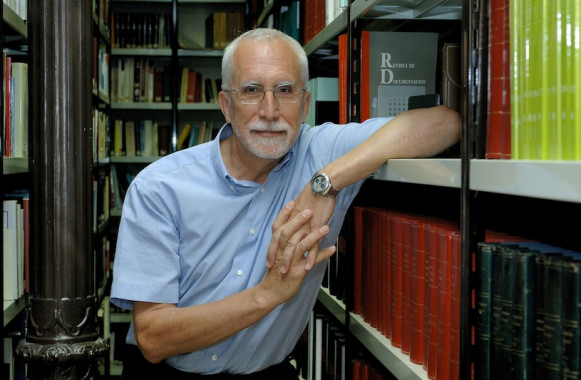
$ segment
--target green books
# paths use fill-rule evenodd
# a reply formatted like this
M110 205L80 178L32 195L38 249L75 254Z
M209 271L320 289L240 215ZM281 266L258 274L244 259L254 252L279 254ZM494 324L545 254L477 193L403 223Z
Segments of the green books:
M476 302L475 341L474 370L476 379L486 380L490 378L490 355L491 333L491 306L493 263L493 244L479 243L477 253L475 258L476 262Z
M563 283L567 285L563 289L563 302L562 319L563 329L562 333L563 339L562 357L563 363L563 377L566 379L577 379L581 377L581 278L581 256L577 255L570 260L563 262Z

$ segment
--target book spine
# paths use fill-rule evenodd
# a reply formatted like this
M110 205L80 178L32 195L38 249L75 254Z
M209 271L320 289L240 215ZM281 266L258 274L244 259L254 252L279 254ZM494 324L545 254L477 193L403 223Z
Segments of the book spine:
M575 260L563 262L563 300L567 300L563 304L563 349L562 353L563 363L563 375L565 379L573 379L581 377L581 258L578 254Z
M496 379L510 371L512 364L512 302L514 289L512 281L514 274L514 263L512 250L503 249L496 244L493 249L494 258L493 263L492 306L491 333L491 365L493 362L491 377Z
M519 377L523 374L532 374L534 370L534 312L535 308L534 304L535 300L534 294L535 264L535 253L524 249L515 249L513 253L514 266L513 289L514 287L512 314L512 359L511 376Z
M476 258L476 272L477 276L476 285L476 309L477 313L475 341L476 352L475 355L475 378L485 380L490 379L490 352L491 330L491 306L493 261L492 244L484 243L479 243Z
M425 284L426 280L425 275L425 223L419 218L412 223L411 229L413 246L412 249L411 274L411 307L410 314L411 324L410 359L413 363L419 364L423 364L424 330L424 315L425 293Z

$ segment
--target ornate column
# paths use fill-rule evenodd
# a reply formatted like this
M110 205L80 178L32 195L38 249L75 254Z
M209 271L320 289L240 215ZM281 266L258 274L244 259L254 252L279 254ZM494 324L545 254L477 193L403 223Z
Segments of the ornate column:
M92 136L91 106L92 40L91 36L92 18L90 0L30 0L28 4L29 70L29 144L31 148L30 167L32 172L31 209L30 295L27 311L27 336L17 349L18 355L28 361L29 379L90 379L96 375L96 359L108 350L106 342L99 338L92 244L91 194Z

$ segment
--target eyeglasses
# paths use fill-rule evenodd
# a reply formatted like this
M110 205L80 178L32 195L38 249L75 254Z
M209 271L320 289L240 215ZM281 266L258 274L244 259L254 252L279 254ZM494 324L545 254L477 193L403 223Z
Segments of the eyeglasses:
M265 89L261 86L257 85L243 85L235 89L230 89L231 92L235 92L239 101L243 104L257 104L261 102L265 95L266 91L272 91L274 96L279 104L297 103L306 89L304 88L300 88L295 84L282 84L276 86L272 89Z

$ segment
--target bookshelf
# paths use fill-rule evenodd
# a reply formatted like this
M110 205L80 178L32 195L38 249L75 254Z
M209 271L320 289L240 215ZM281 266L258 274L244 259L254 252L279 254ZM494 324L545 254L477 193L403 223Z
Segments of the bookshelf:
M92 17L93 57L93 80L92 87L93 99L92 103L93 127L92 193L92 232L92 244L95 263L94 276L96 293L97 315L100 335L110 346L111 342L109 301L108 295L111 281L111 267L110 246L111 242L110 205L111 162L110 157L109 139L111 107L110 84L111 33L110 18L110 0L105 0L93 1ZM100 373L105 376L110 375L110 359L107 354L99 360Z
M243 18L233 19L231 14L244 12L245 0L218 1L150 1L140 2L115 0L111 2L114 29L111 53L111 83L112 89L110 142L111 140L111 164L115 169L113 175L115 189L121 185L122 190L116 194L114 215L120 214L124 189L128 184L125 177L130 178L147 164L152 162L164 155L197 143L208 141L224 122L217 99L217 89L219 92L220 64L225 44L226 20L235 26L237 20L241 20L238 29L242 31L245 27ZM128 43L132 37L122 37L127 30L124 19L133 23L149 19L155 17L161 20L159 26L165 32L160 34L159 44ZM115 143L121 138L133 141L133 137L127 137L127 122L140 129L142 139L145 125L152 124L153 136L153 149L148 153L120 148L127 142ZM118 72L138 63L143 74L143 65L156 73L164 71L153 81L153 87L160 88L163 94L143 97L143 87L151 89L151 81L141 76L140 80L130 74L125 85ZM130 88L142 90L142 96L128 98L121 96L122 88ZM118 124L123 130L120 138L116 131ZM193 87L198 88L195 100ZM164 85L155 86L160 79ZM143 7L143 2L148 4L147 11Z
M12 376L20 372L20 365L14 357L15 346L22 333L21 328L22 316L25 305L24 289L18 291L18 297L5 298L5 291L13 287L7 285L11 277L7 276L12 274L15 279L19 278L24 285L25 274L23 266L24 261L17 258L21 255L15 253L15 247L6 242L3 235L0 239L2 246L2 261L0 261L0 292L3 296L3 303L0 315L3 322L0 328L0 335L3 341L0 347L1 367L1 376L8 375ZM27 144L28 138L26 129L22 128L22 124L13 120L9 121L3 117L1 122L2 128L2 138L0 174L2 177L0 189L3 201L14 197L6 195L17 190L28 188L29 179L28 152L26 148L22 153L14 154L10 153L13 149L7 149L7 128L11 129L11 136L15 128L19 128L20 132ZM3 75L3 83L6 84L6 71L9 67L9 61L27 63L26 45L27 41L26 9L14 9L4 2L0 11L2 18L2 23L0 27L0 39L3 51L11 61L3 60L1 67ZM14 258L13 263L17 263L17 267L9 270L4 266L11 262L4 259L9 255ZM0 92L2 98L11 97L11 93L3 86ZM26 223L20 222L17 230L21 231L28 230ZM22 78L15 78L26 89L26 81L22 82ZM2 115L8 110L3 101L2 108ZM19 244L23 244L26 239L23 235L19 240ZM3 230L5 221L3 217ZM24 253L24 249L18 252Z
M371 29L412 31L419 28L435 29L443 34L458 31L442 25L449 21L471 30L463 36L456 34L452 38L463 45L462 58L466 72L462 72L464 106L463 110L464 130L460 154L452 158L441 158L406 160L392 160L377 172L369 187L384 190L394 188L388 197L405 199L405 190L417 187L436 194L444 189L450 197L443 198L440 208L448 208L460 226L462 234L462 302L460 316L461 341L459 348L461 360L459 378L466 378L476 355L470 340L470 332L475 320L474 310L469 307L470 293L475 281L471 258L486 229L497 228L510 232L517 232L530 227L531 235L546 227L540 236L548 238L550 242L558 242L563 220L556 221L568 207L575 215L581 204L581 167L577 161L498 160L483 159L474 148L483 136L480 131L486 126L484 114L486 77L476 83L474 71L486 72L486 52L475 38L484 35L472 32L486 2L449 1L431 0L419 2L405 0L393 1L378 0L374 1L356 0L304 45L313 66L321 60L321 50L336 49L338 34L351 33L362 27ZM319 301L355 340L367 348L385 368L398 378L425 379L429 376L421 365L414 364L375 329L351 311L351 300L339 300L323 287L319 294ZM113 103L111 111L123 117L139 112L154 114L164 120L170 120L175 139L189 118L220 116L218 106L210 103L181 103L174 98L171 102L153 103ZM114 56L144 56L167 61L178 67L183 63L192 62L207 67L220 61L220 50L198 50L176 47L155 52L145 49L111 49ZM177 1L175 6L185 6L185 13L194 11L197 7L228 6L242 2L215 2ZM111 164L148 164L159 157L124 157L111 157ZM256 19L257 26L269 21L269 15L276 13L275 2L269 0ZM538 218L531 219L530 213L508 217L515 203L524 208L539 210ZM387 202L381 192L372 192L373 196L361 201L381 205ZM579 250L579 242L564 241L567 245ZM170 1L157 1L158 5L169 6ZM330 61L333 65L336 59L331 53ZM501 223L499 219L511 219L506 223ZM405 204L411 203L414 199L407 199ZM542 226L532 228L536 222Z

